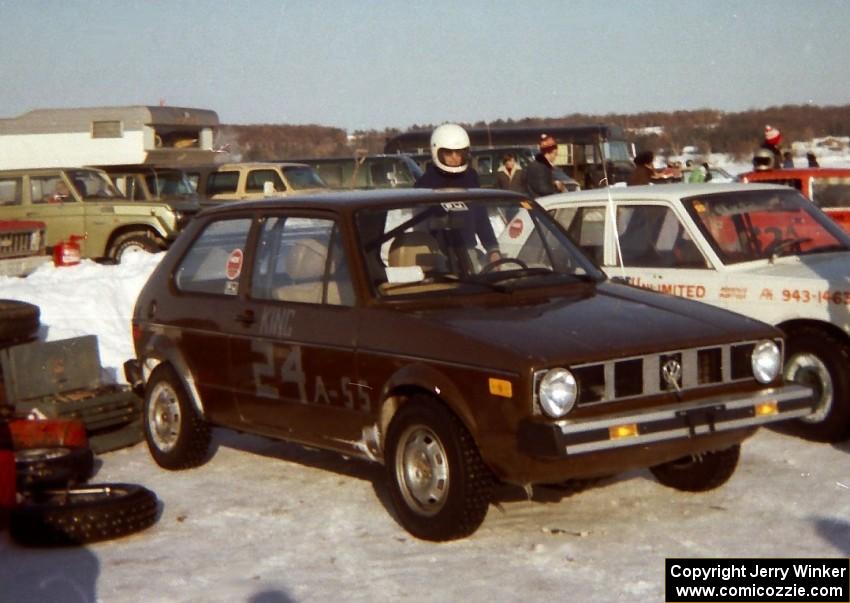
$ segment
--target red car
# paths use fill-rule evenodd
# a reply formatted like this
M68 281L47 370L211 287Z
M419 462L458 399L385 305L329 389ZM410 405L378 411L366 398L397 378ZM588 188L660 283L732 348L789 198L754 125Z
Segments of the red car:
M745 182L765 182L790 186L798 190L806 197L812 201L826 213L846 231L850 232L850 168L819 168L803 168L775 169L749 172L740 175L740 181Z

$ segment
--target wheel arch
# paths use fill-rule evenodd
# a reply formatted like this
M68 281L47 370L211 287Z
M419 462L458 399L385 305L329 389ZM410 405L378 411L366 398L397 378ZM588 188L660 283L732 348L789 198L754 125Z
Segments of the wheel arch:
M164 235L151 225L145 224L133 224L120 227L111 232L104 251L105 255L110 256L116 243L122 239L132 236L145 236L156 242L161 247L165 248L165 239Z
M456 415L478 446L477 429L477 422L467 400L452 381L443 373L434 367L421 363L416 363L404 367L396 372L387 382L382 391L378 419L379 441L381 456L385 448L388 427L400 408L416 395L423 395L431 397L438 403L444 404L452 413Z
M850 348L850 335L839 327L831 323L819 320L807 319L791 319L775 325L785 333L787 339L792 333L803 331L819 331L831 336Z
M171 366L187 393L193 405L201 417L205 416L203 403L198 392L193 375L185 359L177 347L173 345L167 337L154 335L147 342L144 350L139 356L143 382L146 386L154 370L163 364L167 364Z

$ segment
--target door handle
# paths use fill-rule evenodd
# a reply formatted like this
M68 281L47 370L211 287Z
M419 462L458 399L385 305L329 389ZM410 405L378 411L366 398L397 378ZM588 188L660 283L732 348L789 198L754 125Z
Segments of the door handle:
M251 325L255 322L255 316L253 310L245 310L244 312L236 316L236 321L247 327Z

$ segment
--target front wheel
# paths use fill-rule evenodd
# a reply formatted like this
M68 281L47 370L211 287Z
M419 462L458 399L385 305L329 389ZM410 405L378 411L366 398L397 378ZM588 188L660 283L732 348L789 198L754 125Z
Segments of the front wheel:
M714 489L726 483L734 473L737 466L740 454L740 444L736 444L728 448L685 457L650 467L650 471L661 484L678 490L692 492L701 492Z
M850 379L847 374L850 369L850 352L845 344L825 333L806 330L790 334L787 339L786 358L784 373L784 379L812 387L815 394L816 405L813 413L797 421L797 431L805 437L818 441L835 442L845 439L850 433Z
M433 541L446 541L470 535L482 524L491 501L494 478L482 459L472 437L458 418L439 401L422 396L416 396L403 406L390 424L387 435L386 461L393 504L402 526L416 537Z
M146 388L144 411L144 422L146 442L153 458L160 466L169 469L184 469L199 466L207 459L211 437L211 432L208 425L192 403L177 374L169 364L161 364L152 373Z
M162 247L155 239L150 237L143 233L133 233L119 238L114 242L109 252L109 256L117 263L121 263L124 258L131 254L142 252L155 253L162 251Z

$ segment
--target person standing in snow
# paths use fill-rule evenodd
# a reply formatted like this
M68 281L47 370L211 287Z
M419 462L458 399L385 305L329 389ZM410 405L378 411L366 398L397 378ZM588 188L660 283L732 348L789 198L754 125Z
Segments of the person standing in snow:
M533 199L563 191L564 187L563 183L555 180L553 169L558 152L557 142L553 137L547 134L541 134L539 141L539 153L535 156L535 160L526 167L526 185L529 196Z
M497 188L504 190L510 190L522 193L526 193L525 173L516 161L516 158L513 153L505 153L502 159L502 164L499 168L496 175L496 182Z

